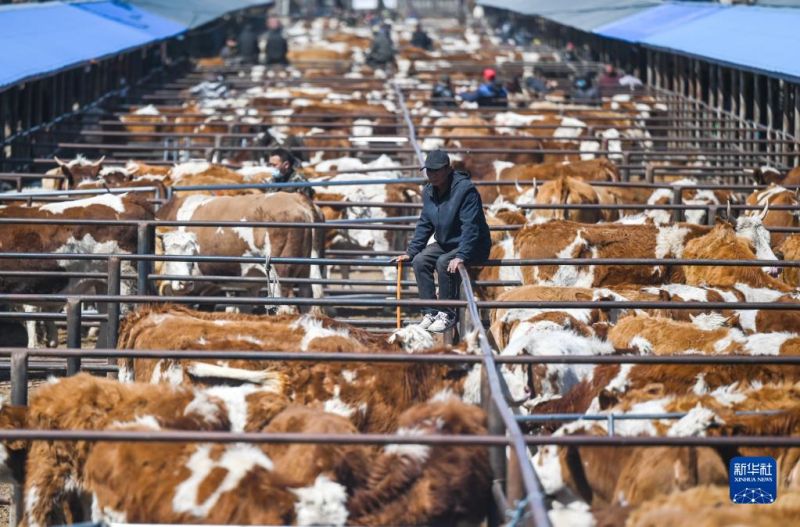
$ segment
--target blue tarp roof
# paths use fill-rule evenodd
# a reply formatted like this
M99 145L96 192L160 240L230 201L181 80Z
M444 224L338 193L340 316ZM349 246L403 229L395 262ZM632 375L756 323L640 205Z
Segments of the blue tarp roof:
M189 29L203 25L229 12L256 6L264 6L273 4L275 0L129 0L132 4L163 17L173 20L185 26Z
M112 21L141 31L156 39L168 38L186 30L185 26L174 21L141 9L130 4L117 1L89 1L85 2L76 2L71 5L108 19Z
M221 16L226 13L247 7L272 4L274 0L135 0L131 2L116 0L32 3L0 6L0 89L36 76L53 72L171 37Z
M800 45L800 9L790 7L756 6L729 6L706 2L671 2L640 0L575 0L558 2L553 0L479 0L478 4L508 9L523 14L540 16L562 24L609 37L660 49L665 49L764 73L800 79L800 61L795 57ZM800 0L771 0L776 3L800 7Z
M751 6L735 6L721 9L709 16L701 17L686 23L649 36L641 41L646 45L678 51L764 72L800 78L800 60L796 57L800 46L800 9Z
M506 9L526 15L538 15L562 24L586 31L591 31L597 27L634 14L659 4L661 0L543 0L479 0L478 4L491 7Z
M0 87L21 81L27 78L120 52L127 49L141 46L156 39L153 35L144 30L97 15L82 7L58 2L17 5L0 8L0 45L4 51L0 55Z
M647 9L635 14L597 28L593 32L606 36L631 42L640 42L652 35L675 28L699 18L707 16L721 10L723 6L716 4L699 5L695 3L670 3Z

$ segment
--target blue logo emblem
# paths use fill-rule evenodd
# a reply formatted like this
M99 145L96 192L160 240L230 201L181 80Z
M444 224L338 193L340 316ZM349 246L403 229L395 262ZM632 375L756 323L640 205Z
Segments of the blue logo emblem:
M730 498L733 503L742 504L771 504L777 499L777 463L773 457L736 457L729 462L729 480Z

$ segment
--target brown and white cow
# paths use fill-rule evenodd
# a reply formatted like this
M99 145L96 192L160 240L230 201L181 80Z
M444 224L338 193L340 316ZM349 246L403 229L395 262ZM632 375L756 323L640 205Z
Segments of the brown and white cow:
M148 424L186 430L259 430L286 405L285 399L275 393L275 386L218 387L207 390L149 384L124 384L116 381L81 374L39 386L32 394L27 407L3 406L0 410L0 425L7 427L52 430L102 430L119 423ZM6 459L6 475L27 452L25 479L25 509L27 525L47 525L62 524L67 521L66 512L71 511L73 521L80 521L82 516L85 490L84 467L94 445L86 442L38 442L15 442L2 447L9 453Z
M478 524L483 520L488 506L491 475L487 450L483 447L391 444L386 446L371 464L366 484L355 493L349 503L353 525L431 525ZM465 404L450 394L444 393L427 402L413 406L400 415L395 432L398 436L453 435L477 435L486 433L486 415L479 408Z
M665 226L625 224L584 224L557 220L527 226L517 232L513 242L505 241L492 248L490 258L552 259L575 258L682 258L687 242L711 232L711 227L683 223ZM614 266L563 266L548 265L539 266L484 268L480 277L491 279L501 273L510 278L521 278L525 284L583 287L591 287L636 284L646 285L658 283L682 282L681 269L670 269L668 265L651 267L618 265ZM761 259L777 260L769 245L768 234L758 217L742 217L737 220L736 234L754 246L754 253Z
M98 254L134 253L137 246L137 230L135 226L119 226L103 224L57 225L27 223L23 222L0 229L0 250L7 252L18 252ZM153 210L142 194L104 194L77 200L56 202L30 207L12 205L0 208L0 217L25 219L102 220L110 221L123 220L153 220ZM61 271L80 272L104 272L108 270L105 260L74 260L65 259L34 259L30 260L4 259L0 262L0 276L5 271L45 271L57 274L46 277L0 277L0 291L7 293L27 293L52 294L65 291L78 292L90 287L98 287L97 283L89 281L77 281L57 275ZM30 347L38 347L34 324L28 325ZM130 284L124 279L121 284L121 292L126 295L130 290ZM133 272L130 261L123 261L123 271ZM34 312L38 308L25 308Z
M255 525L291 524L296 525L344 525L348 517L347 499L356 489L365 483L371 456L365 446L330 444L272 444L258 445L101 443L93 449L86 463L87 490L93 497L93 521L122 521L138 523L197 523ZM291 405L272 416L262 433L353 434L357 431L346 418L314 409ZM141 429L140 424L126 429ZM157 427L144 430L161 430Z
M64 179L42 179L42 185L43 189L48 190L55 190L70 189L84 181L92 181L96 179L101 170L105 156L96 161L92 161L80 155L73 159L65 162L57 157L54 158L58 166L47 171L45 175L52 176L60 176Z
M762 214L764 225L768 227L800 227L800 219L797 214L800 209L800 201L796 192L788 190L784 187L772 184L767 189L754 192L747 197L746 201L747 205L773 209L766 212L754 210L747 211L744 215L751 216ZM777 248L786 238L788 233L772 232L771 237L771 244ZM794 210L775 210L772 206L787 207L794 207Z
M457 366L410 363L401 365L331 362L307 363L254 360L162 360L137 359L122 361L120 377L139 381L211 384L222 381L259 383L280 381L290 399L301 404L322 404L325 410L348 417L362 431L386 432L392 430L400 413L412 405L427 400L438 392L449 389L462 396L465 401L476 404L480 399L480 369ZM126 317L120 328L119 346L132 349L225 349L298 352L399 352L402 348L396 344L391 345L381 336L322 317L305 316L260 316L229 313L205 313L172 306L142 309ZM447 347L414 352L439 353L452 350Z
M280 285L281 278L295 278L322 277L319 266L303 265L270 264L268 260L273 257L315 258L323 253L323 241L318 228L204 227L183 226L159 234L165 255L198 255L259 257L265 260L257 263L197 262L166 261L157 271L162 274L187 276L214 275L252 277L264 277L274 296L292 296L292 287ZM174 198L159 210L158 217L163 220L182 221L225 221L311 223L322 221L321 212L304 196L297 193L278 192L270 194L213 197L200 195ZM172 279L160 286L162 293L187 294L202 290L193 281ZM255 296L263 284L246 284L251 296ZM210 283L205 289L217 290Z

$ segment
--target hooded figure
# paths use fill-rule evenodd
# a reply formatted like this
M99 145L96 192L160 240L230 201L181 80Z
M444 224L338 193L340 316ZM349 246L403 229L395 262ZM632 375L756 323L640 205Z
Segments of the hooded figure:
M389 26L384 24L381 28L375 35L370 49L366 58L366 64L373 68L383 68L394 62L395 56L395 50L391 39Z
M276 64L281 65L288 65L288 44L282 33L282 29L278 20L274 18L270 18L268 22L268 30L266 42L266 65Z

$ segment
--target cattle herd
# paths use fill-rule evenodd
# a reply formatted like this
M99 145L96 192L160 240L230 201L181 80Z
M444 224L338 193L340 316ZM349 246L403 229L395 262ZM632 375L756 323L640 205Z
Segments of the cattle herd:
M380 284L373 297L394 299L397 270L387 263L371 274L350 257L333 266L320 258L353 255L373 264L404 248L407 230L374 227L412 224L422 196L416 149L444 148L478 186L492 230L491 261L470 270L478 300L492 302L483 314L493 353L507 360L499 368L506 400L526 436L559 438L574 436L588 441L533 447L517 463L532 467L553 525L679 526L695 520L704 525L791 525L800 515L800 454L796 448L712 442L728 436L793 436L800 433L800 363L534 362L525 357L800 357L800 273L791 263L800 260L800 170L765 161L720 139L716 153L680 130L693 124L675 113L675 98L649 89L607 94L599 105L574 105L558 90L539 100L514 78L571 71L554 50L524 51L501 45L478 25L433 31L434 52L408 46L409 27L396 23L397 65L386 72L363 65L370 33L321 19L290 26L293 67L278 70L204 60L186 75L90 134L123 134L127 148L86 144L82 152L57 158L42 187L2 194L1 218L0 249L4 253L51 253L53 258L0 258L0 291L9 310L26 311L28 348L59 347L59 329L40 311L60 313L64 295L85 298L84 308L101 307L92 297L109 291L106 254L122 255L120 295L155 294L143 301L122 301L118 334L104 336L120 350L192 350L191 358L144 356L119 358L112 379L83 372L37 385L26 403L0 406L0 429L136 433L177 431L350 436L486 436L492 427L481 364L428 361L396 362L248 359L247 352L356 354L481 355L474 333L446 345L413 326L414 312L405 313L407 327L389 333L379 306L345 321L328 306L295 301L344 293L362 283ZM22 488L22 522L33 527L93 520L113 523L279 525L456 525L523 521L529 502L507 504L509 518L498 518L491 448L473 444L347 442L158 442L7 439L0 448L3 477ZM472 87L483 65L499 65L511 84L509 108L435 107L427 102L432 83L446 70L458 87ZM735 505L728 498L728 463L735 456L764 456L777 459L779 496L771 506ZM315 193L274 185L266 159L273 147L291 149ZM594 445L589 440L604 437L709 438L709 443L640 446ZM144 250L163 257L152 266L123 256ZM268 296L267 307L235 301ZM155 226L149 248L140 225ZM143 291L136 272L152 272ZM725 171L715 155L726 154ZM95 339L84 331L85 347Z

